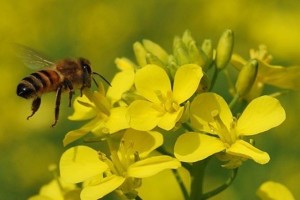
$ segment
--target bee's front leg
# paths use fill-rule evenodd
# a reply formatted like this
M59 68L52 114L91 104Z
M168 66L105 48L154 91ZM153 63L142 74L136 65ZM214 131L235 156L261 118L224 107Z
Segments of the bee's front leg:
M28 121L30 117L31 118L39 108L41 103L41 99L42 98L38 97L34 99L32 103L32 106L31 111L32 109L32 114L27 117L27 119Z
M56 97L55 110L55 120L53 124L52 125L53 128L56 124L58 120L59 116L59 111L60 105L61 95L63 87L63 84L61 84L57 89L56 93Z

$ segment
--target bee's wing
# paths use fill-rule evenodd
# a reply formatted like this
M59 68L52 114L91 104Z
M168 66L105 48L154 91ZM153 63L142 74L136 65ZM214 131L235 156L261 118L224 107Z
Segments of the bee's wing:
M29 47L19 44L13 44L17 57L19 57L26 66L32 69L39 69L41 68L53 66L54 64L53 62L41 53Z

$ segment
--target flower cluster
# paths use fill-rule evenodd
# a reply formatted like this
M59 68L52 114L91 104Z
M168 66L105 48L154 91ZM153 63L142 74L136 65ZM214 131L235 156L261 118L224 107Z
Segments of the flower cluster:
M60 162L60 179L69 184L77 184L76 189L81 199L98 199L114 191L122 199L140 199L137 189L142 185L142 179L157 174L163 170L172 169L176 176L176 169L182 166L187 169L191 176L190 193L183 185L181 188L185 199L205 199L217 194L228 186L232 180L223 185L223 189L218 188L205 194L197 183L202 181L198 173L203 173L206 162L212 157L219 159L223 167L233 171L235 177L238 168L247 160L252 160L259 164L265 164L269 162L270 158L269 154L257 148L254 144L252 136L262 133L279 125L285 120L285 112L278 99L271 95L264 94L263 85L268 84L285 89L299 89L300 85L293 80L300 78L300 67L284 67L270 65L271 57L267 52L265 46L261 46L258 51L252 50L248 61L233 53L234 35L231 30L226 30L219 39L218 45L214 48L210 39L205 39L199 48L188 30L180 37L174 37L173 52L169 53L157 44L149 40L135 43L133 47L137 63L125 58L116 58L116 64L119 70L112 80L106 92L101 83L97 91L84 90L82 97L78 97L74 103L74 112L68 119L73 120L90 120L79 129L67 133L63 142L65 146L77 140L85 142L95 142L98 146L93 148L85 144L69 148L62 156ZM224 72L228 80L228 95L223 97L214 91L219 74ZM227 69L233 66L239 74L236 78L231 76ZM224 99L233 98L229 103ZM173 143L164 139L172 138Z

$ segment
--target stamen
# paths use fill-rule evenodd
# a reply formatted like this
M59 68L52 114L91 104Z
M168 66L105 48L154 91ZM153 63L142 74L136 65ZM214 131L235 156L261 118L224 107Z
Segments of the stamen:
M220 139L226 143L231 144L236 140L235 133L233 133L231 132L235 130L231 128L235 127L234 122L231 125L230 123L230 129L229 131L226 125L225 125L220 116L219 110L213 110L211 113L211 115L215 122L216 128L216 132L220 138Z

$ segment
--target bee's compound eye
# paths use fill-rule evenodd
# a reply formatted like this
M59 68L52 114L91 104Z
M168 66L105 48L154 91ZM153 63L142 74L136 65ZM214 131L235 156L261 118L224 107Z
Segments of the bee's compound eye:
M32 97L35 92L34 89L33 89L29 87L24 84L19 84L17 87L17 95L21 97L26 98L26 99Z

